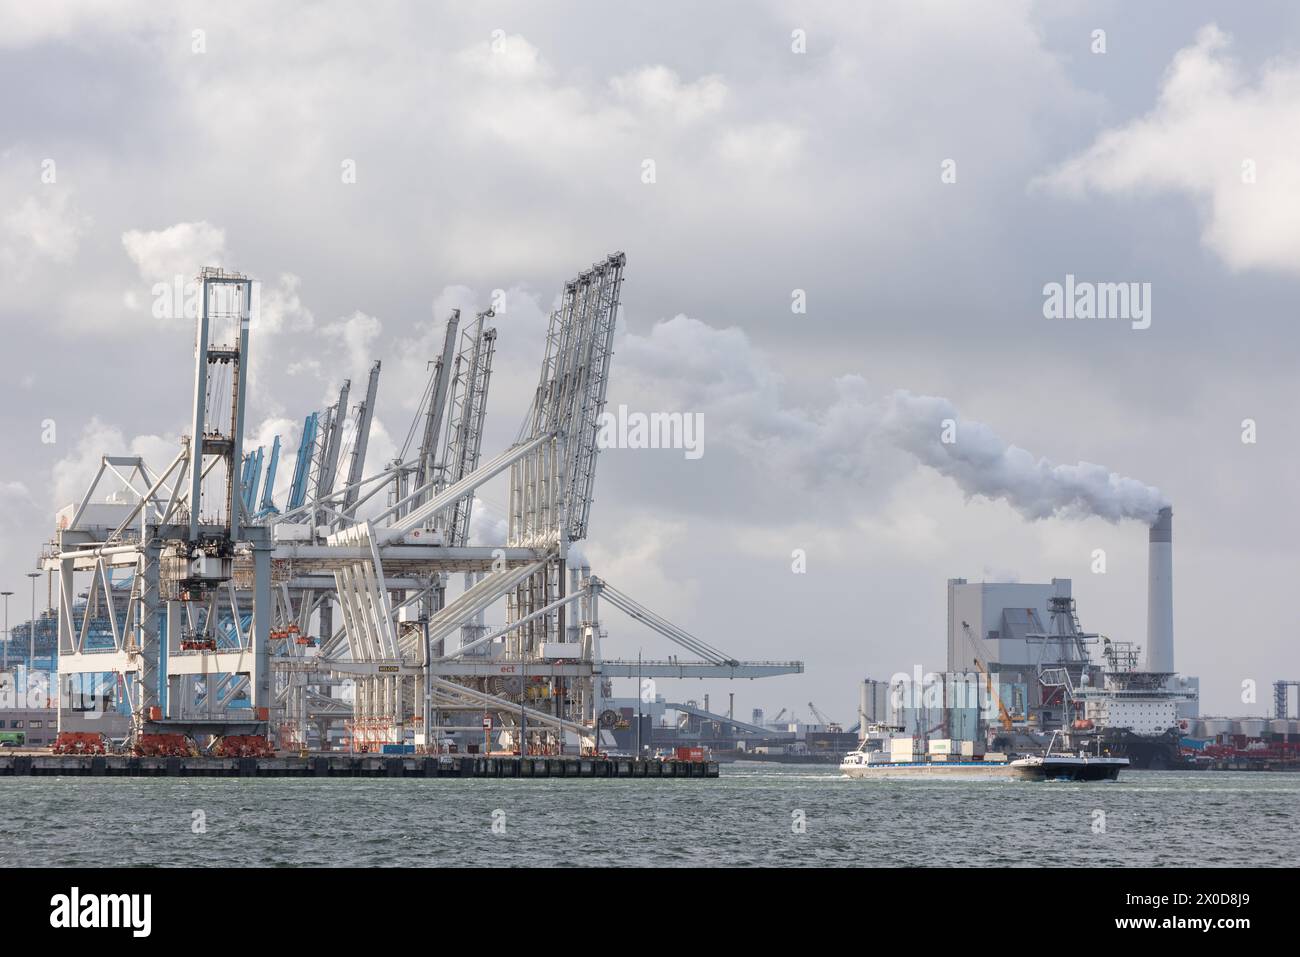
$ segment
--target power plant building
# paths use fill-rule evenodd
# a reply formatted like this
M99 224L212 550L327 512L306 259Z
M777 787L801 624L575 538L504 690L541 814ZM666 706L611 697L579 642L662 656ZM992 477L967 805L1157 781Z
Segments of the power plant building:
M1008 668L1031 668L1046 660L1054 660L1056 649L1047 647L1051 642L1030 636L1047 634L1052 618L1052 598L1071 598L1072 580L1055 578L1048 584L1030 583L974 582L957 578L948 580L948 608L947 671L957 673L978 671L977 660L991 671Z

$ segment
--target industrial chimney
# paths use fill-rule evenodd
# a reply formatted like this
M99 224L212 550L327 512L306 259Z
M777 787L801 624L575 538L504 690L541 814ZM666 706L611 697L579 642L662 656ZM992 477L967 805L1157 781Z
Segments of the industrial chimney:
M1148 592L1148 613L1146 663L1148 672L1174 673L1172 577L1172 509L1166 506L1159 511L1157 519L1150 527L1149 541Z

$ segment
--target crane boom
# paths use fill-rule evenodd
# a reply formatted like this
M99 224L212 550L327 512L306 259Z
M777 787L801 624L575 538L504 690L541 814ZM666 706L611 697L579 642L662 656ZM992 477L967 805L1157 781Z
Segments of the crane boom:
M1009 731L1013 729L1013 721L1008 711L1002 702L999 694L993 689L991 674L977 657L973 662L981 674L985 677L987 693L993 698L997 705L999 713L999 719L1003 729Z
M436 460L445 409L452 376L452 364L460 318L460 309L452 309L447 321L442 354L435 360L428 395L428 404L425 415L425 427L419 448L418 459L414 481L414 488L422 488L432 482L437 464ZM431 490L410 504L410 510L417 508L435 494Z
M485 327L485 320L494 316L494 311L490 309L476 315L476 321L464 332L462 348L456 357L452 381L451 416L443 461L446 467L445 482L452 486L475 471L479 466L487 397L495 348L496 329ZM453 546L466 545L474 497L470 495L458 500L447 512L447 544Z
M357 410L346 486L347 490L343 505L345 511L349 511L355 507L359 494L359 484L362 479L373 417L379 378L382 364L377 359L370 370L366 396Z

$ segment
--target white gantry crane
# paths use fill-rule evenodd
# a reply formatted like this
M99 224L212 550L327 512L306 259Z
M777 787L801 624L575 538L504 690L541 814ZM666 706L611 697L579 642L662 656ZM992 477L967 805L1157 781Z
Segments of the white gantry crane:
M59 572L60 673L108 676L130 697L133 735L184 732L203 744L237 735L269 735L281 748L325 747L341 727L352 747L368 750L403 742L433 752L459 731L474 740L489 726L515 749L554 752L599 748L611 678L757 677L802 672L801 662L744 662L689 634L570 560L570 545L588 534L625 255L615 252L567 282L550 322L536 393L514 444L483 457L482 442L497 334L488 309L463 326L454 310L400 458L364 474L382 367L375 361L348 434L350 381L343 382L336 404L306 416L293 476L280 510L274 486L280 446L277 436L263 480L263 449L245 456L242 447L253 281L214 269L203 270L192 436L161 475L136 458L107 457L80 506L66 511L44 566ZM618 609L688 654L641 661L609 660L601 655L604 605ZM509 482L505 543L470 543L471 516L479 489L500 477ZM87 601L79 606L77 575L89 576ZM106 499L104 482L120 486ZM500 626L486 623L496 607Z

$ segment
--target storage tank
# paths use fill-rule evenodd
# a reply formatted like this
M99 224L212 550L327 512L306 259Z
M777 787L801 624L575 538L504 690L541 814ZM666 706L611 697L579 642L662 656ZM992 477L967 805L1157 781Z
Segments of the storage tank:
M1239 722L1240 728L1239 732L1249 738L1259 738L1263 736L1266 726L1266 720L1252 718L1250 719L1244 719Z
M1234 724L1233 720L1220 718L1212 718L1203 720L1203 729L1205 737L1216 737L1233 733Z

